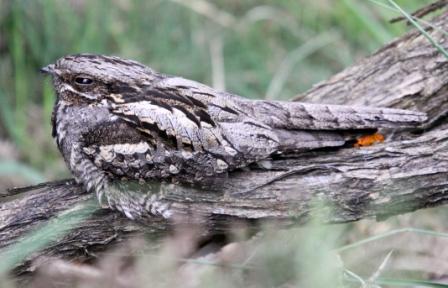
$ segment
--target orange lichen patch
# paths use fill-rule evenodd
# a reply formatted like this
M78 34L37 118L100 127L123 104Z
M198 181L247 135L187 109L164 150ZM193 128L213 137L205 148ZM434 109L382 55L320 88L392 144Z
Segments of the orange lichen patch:
M357 139L357 143L354 144L354 147L360 147L371 146L377 143L379 143L384 142L384 138L385 139L383 135L379 133L374 133L376 134L362 136Z

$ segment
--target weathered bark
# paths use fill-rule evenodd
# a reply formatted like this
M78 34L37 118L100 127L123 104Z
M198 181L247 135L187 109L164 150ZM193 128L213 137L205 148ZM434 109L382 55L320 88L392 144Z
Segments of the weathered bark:
M305 221L311 211L320 213L326 222L347 222L369 217L385 217L418 209L442 204L448 201L448 125L439 119L448 112L448 60L443 56L419 33L413 32L387 45L375 54L318 85L306 93L297 97L300 101L328 103L396 107L426 111L434 125L417 133L398 131L385 131L388 138L385 143L363 148L348 148L336 150L315 151L271 160L271 164L232 173L219 187L205 191L174 185L161 185L155 205L168 207L168 211L175 215L200 215L200 217L182 219L199 219L211 230L225 228L230 219L276 219L288 222ZM12 195L0 200L0 249L14 243L27 232L61 212L93 197L85 192L72 181L61 181L12 191ZM145 233L152 235L165 235L169 228L169 221L161 217L146 216L134 222L115 211L99 210L70 233L40 253L36 253L28 259L34 259L40 255L51 255L66 256L72 259L82 259L90 257L89 253L126 238L128 234ZM448 48L447 36L440 32L430 31L435 40ZM434 23L444 30L448 30L448 12ZM313 198L326 204L312 207ZM22 272L31 267L24 265L17 271Z

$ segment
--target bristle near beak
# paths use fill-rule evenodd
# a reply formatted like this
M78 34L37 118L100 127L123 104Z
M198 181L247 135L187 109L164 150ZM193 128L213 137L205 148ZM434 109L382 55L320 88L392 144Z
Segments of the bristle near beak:
M49 74L51 75L55 73L55 65L53 64L51 64L41 68L40 71L41 73L45 74Z

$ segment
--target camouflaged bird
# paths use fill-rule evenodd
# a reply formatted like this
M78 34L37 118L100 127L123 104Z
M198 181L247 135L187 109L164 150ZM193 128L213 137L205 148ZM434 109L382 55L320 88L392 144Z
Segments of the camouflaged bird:
M201 183L230 171L270 157L277 154L327 147L343 146L355 131L383 127L416 126L427 119L424 113L395 109L308 104L296 102L249 100L187 79L161 74L137 62L112 56L81 54L64 57L41 69L52 76L57 98L52 117L53 135L68 166L75 178L89 191L95 191L102 205L120 209L120 196L110 192L110 183L116 179L159 180L193 183Z

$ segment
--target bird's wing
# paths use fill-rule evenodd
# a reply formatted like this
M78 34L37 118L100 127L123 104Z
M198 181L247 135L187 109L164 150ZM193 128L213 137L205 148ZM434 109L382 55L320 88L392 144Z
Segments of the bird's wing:
M111 112L131 124L138 130L150 137L156 138L154 142L163 141L168 144L173 151L180 151L184 149L214 156L222 159L231 167L241 167L257 160L266 158L278 148L278 138L269 126L243 114L238 108L232 98L223 97L218 92L207 86L186 79L178 80L172 78L140 91L121 92L120 94L112 94L108 96L112 104Z
M214 135L217 131L217 127L215 121L211 118L206 109L206 105L202 102L190 97L171 91L151 88L147 88L143 91L126 93L114 94L109 95L109 99L112 103L111 108L111 112L116 115L135 126L138 130L151 137L156 137L169 143L178 148L189 146L194 150L200 150L220 144L221 139L220 135Z

